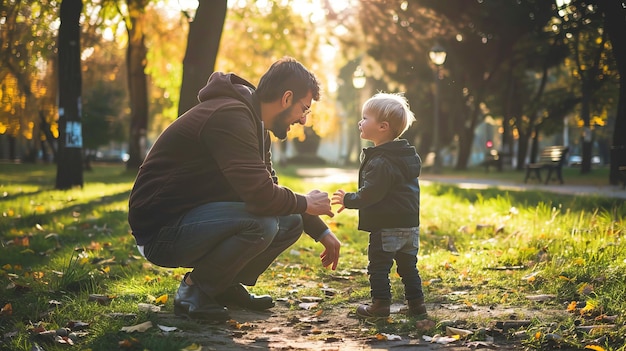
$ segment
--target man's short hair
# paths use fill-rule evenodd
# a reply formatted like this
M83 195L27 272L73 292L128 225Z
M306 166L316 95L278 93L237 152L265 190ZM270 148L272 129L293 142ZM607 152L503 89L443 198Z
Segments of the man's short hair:
M281 98L285 91L291 90L294 94L294 99L298 100L306 96L310 90L314 101L320 100L320 86L319 82L312 72L307 69L300 63L292 57L284 57L273 63L265 74L261 78L257 87L255 94L261 102L271 102Z

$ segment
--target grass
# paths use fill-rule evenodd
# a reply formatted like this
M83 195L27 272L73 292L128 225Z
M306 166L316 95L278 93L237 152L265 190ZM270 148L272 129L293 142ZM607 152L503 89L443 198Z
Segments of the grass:
M495 171L493 167L487 172L483 166L476 166L465 170L445 169L442 176L458 177L462 177L470 179L488 179L511 183L523 183L525 175L525 170L515 170L508 167L501 172ZM568 185L601 186L609 184L609 170L608 166L600 166L594 165L590 173L582 174L580 167L563 167L562 172L564 183ZM542 178L548 174L546 170L541 172ZM529 180L531 182L536 183L536 180Z
M624 351L626 307L626 248L624 244L626 207L624 200L548 194L538 191L510 192L493 189L460 189L452 185L435 184L422 187L420 268L427 302L468 306L509 306L562 311L569 317L549 323L535 319L522 340L528 349L544 350L553 349L555 333L562 339L560 345L582 350L589 340L601 338L602 350ZM85 172L85 186L81 189L58 191L53 189L56 167L51 165L0 164L0 339L0 350L34 350L34 345L44 345L47 351L66 350L68 342L78 344L80 350L147 349L155 351L184 349L195 341L173 337L155 337L156 331L129 334L119 331L124 327L156 320L155 314L137 309L140 303L149 303L171 312L173 295L185 270L157 268L139 257L126 221L128 196L134 177L118 165L97 166L93 172ZM344 292L322 302L327 306L354 306L369 299L369 285L364 271L367 265L367 234L357 230L357 212L347 210L326 221L343 243L339 270L334 272L321 268L318 256L321 247L305 236L279 258L261 278L253 292L284 296L296 286L300 296L322 296L319 284ZM295 168L289 167L279 171L281 183L303 193L314 187L331 192L338 188L355 191L355 182L340 184L309 184L295 177ZM607 184L609 176L602 169L589 175L576 174L577 169L567 169L564 178L568 184ZM485 173L482 168L461 173L449 170L444 173L469 178L498 177L502 180L521 181L523 173L511 171ZM371 331L401 334L415 332L413 324L397 320L392 323L373 326ZM402 302L402 289L398 276L392 273L394 299ZM587 333L581 327L608 323L618 326ZM541 294L553 297L544 301L532 301L528 296ZM68 335L57 340L46 330ZM189 322L181 321L179 327L194 328Z

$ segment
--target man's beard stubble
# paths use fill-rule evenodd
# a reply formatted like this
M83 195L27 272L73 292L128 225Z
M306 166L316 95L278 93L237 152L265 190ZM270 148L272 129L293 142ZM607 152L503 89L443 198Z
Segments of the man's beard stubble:
M291 124L287 123L287 122L291 115L292 111L293 105L285 111L280 112L274 120L274 123L270 126L269 130L273 133L275 137L281 140L285 140L287 137L287 130Z

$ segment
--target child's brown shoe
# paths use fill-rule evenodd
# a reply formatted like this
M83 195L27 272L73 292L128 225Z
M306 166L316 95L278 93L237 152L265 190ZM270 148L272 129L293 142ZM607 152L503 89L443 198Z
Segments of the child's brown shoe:
M385 318L389 317L390 313L390 309L391 301L386 299L373 299L372 305L361 305L357 307L356 313L358 317L365 318Z

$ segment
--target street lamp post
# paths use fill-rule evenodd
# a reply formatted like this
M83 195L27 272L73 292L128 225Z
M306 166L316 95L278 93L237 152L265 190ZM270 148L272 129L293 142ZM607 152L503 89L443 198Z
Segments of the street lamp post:
M353 74L352 80L352 84L355 89L355 112L358 114L360 113L360 90L364 88L366 84L367 80L365 73L361 67L357 66ZM356 130L356 134L351 132L352 136L353 137L349 139L354 139L354 143L351 142L348 146L346 152L346 163L350 162L350 155L352 150L352 145L357 145L357 152L359 151L360 141L360 136L358 128L354 128ZM360 119L360 115L356 115L358 120Z
M433 139L433 153L434 157L433 164L433 169L434 173L439 173L441 164L439 156L439 102L440 80L441 67L445 62L447 54L444 48L437 44L430 50L429 54L430 60L435 64L434 77L435 82L434 103Z

